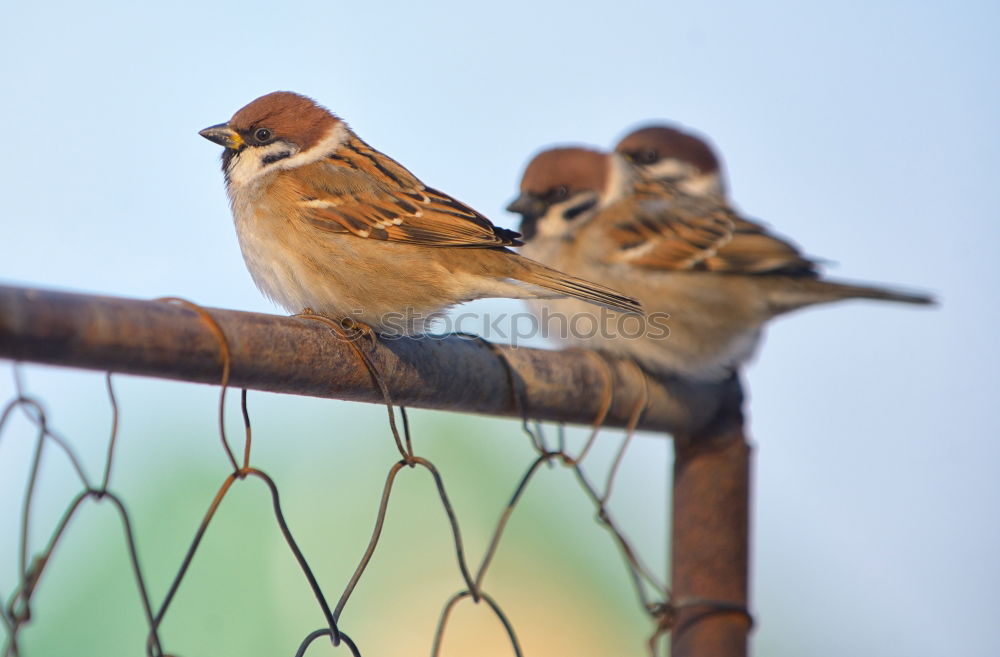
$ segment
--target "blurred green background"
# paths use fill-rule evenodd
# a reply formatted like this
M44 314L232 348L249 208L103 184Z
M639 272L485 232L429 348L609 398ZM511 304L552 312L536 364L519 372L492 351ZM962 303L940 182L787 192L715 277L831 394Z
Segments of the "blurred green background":
M570 469L541 467L512 516L484 585L509 616L527 654L637 654L651 628L635 597L611 536L595 523L593 510ZM387 470L398 458L382 407L250 392L248 401L253 427L253 462L276 480L288 524L333 606L368 544ZM290 654L307 633L323 626L323 616L274 521L267 487L250 478L233 486L217 513L162 626L163 647L177 655ZM154 605L161 601L202 517L228 470L215 426L217 391L209 387L115 377L122 422L111 488L126 500ZM449 527L430 474L419 468L398 473L378 550L344 612L341 625L366 655L428 654L433 631L446 599L463 588ZM121 523L109 504L87 504L72 523L34 598L35 619L21 634L24 655L127 654L143 646L145 622L124 545ZM416 453L432 461L440 471L457 515L470 566L478 566L500 513L535 454L518 422L411 410ZM52 406L52 422L82 454L89 474L99 481L110 417L100 375L50 372L34 367L25 377L33 392ZM662 580L667 480L636 476L637 453L669 463L668 440L645 436L625 462L611 504ZM488 610L466 601L454 610L444 644L443 655L508 655L503 632ZM33 544L39 547L77 486L63 454L49 446L33 514ZM34 431L19 413L2 437L5 463L26 473ZM585 464L599 484L623 434L610 430L600 436ZM5 480L4 536L16 536L19 489L25 477ZM227 430L235 446L243 440L237 393L230 396ZM4 594L11 592L15 541L4 540ZM51 404L71 388L78 412ZM587 432L569 431L569 444L578 451ZM332 654L333 648L319 640L308 654ZM31 385L36 371L44 371L43 386ZM51 385L63 379L67 390Z

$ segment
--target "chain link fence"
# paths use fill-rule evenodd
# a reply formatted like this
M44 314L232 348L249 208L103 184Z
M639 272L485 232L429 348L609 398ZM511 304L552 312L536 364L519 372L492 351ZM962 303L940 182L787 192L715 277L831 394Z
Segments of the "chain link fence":
M494 615L514 655L525 654L506 604L491 592L489 569L503 543L508 522L543 469L567 468L595 517L594 540L608 540L615 546L638 609L649 619L645 648L651 656L663 652L663 636L673 630L674 654L705 654L701 649L715 645L712 654L745 654L750 618L746 608L746 448L741 432L739 383L697 388L649 379L634 363L612 361L592 352L557 353L522 349L510 350L468 337L430 343L414 340L385 345L369 335L347 335L343 327L323 317L276 318L205 309L179 299L137 302L5 288L0 295L0 357L104 369L110 419L105 457L98 476L89 475L72 438L55 430L44 402L31 394L14 365L13 394L0 413L0 460L16 416L33 434L17 535L5 539L16 544L17 584L3 595L3 655L31 657L23 647L23 632L37 624L33 611L53 561L68 558L67 529L88 505L110 505L121 524L121 539L142 614L147 656L174 655L164 627L221 508L237 487L262 486L270 499L271 517L322 622L289 648L289 654L365 654L365 639L341 619L378 550L401 479L422 473L433 482L439 514L445 518L455 571L462 585L447 599L426 602L440 606L430 654L445 655L450 621L459 606L473 603ZM331 480L329 490L315 492L316 505L330 507L323 516L332 523L346 498L353 508L372 508L372 532L347 581L332 581L319 575L324 554L307 551L299 543L277 481L255 457L248 387L381 402L386 410L384 434L397 456L386 463L384 487L378 500L357 500ZM225 466L217 489L164 586L153 585L137 545L137 520L114 487L119 436L119 410L112 370L207 382L213 370L218 386L217 441ZM516 417L533 454L516 482L481 551L469 551L446 476L425 454L401 403ZM674 592L667 588L623 530L609 505L622 464L638 427L673 430L677 438L673 508ZM36 495L49 459L61 458L72 468L76 491L54 523L37 522ZM625 429L610 457L592 472L590 456L600 433L609 425ZM591 427L583 441L569 441L562 423L542 427L541 420L587 422ZM227 400L237 384L242 431L227 431ZM313 377L295 376L295 369L308 369ZM600 634L599 626L573 630ZM551 610L553 627L559 623L558 610ZM282 330L301 333L291 339Z

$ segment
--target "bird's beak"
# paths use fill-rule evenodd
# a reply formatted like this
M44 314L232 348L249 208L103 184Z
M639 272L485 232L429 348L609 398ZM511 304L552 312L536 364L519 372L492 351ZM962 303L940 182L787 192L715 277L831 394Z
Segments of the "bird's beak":
M536 218L544 214L544 208L541 202L529 194L523 193L512 201L505 209L509 212L516 213L521 215L525 218Z
M238 150L244 146L244 141L240 135L226 124L219 124L204 129L199 132L201 136L228 149Z

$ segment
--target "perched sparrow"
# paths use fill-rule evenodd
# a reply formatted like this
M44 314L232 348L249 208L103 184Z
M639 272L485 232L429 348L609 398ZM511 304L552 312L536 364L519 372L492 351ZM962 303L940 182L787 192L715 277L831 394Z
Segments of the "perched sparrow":
M669 198L676 197L678 191L697 197L706 197L716 202L727 205L725 181L720 159L707 141L693 134L665 124L652 124L632 131L615 145L615 153L627 161L641 180L657 183L647 187L646 191L655 194L659 192ZM815 274L815 263L802 257L796 246L768 230L766 225L740 215L730 205L728 216L732 232L740 234L737 245L728 246L727 255L734 259L736 246L758 250L744 259L741 267L755 266L765 271L772 271L774 267L802 266ZM627 194L630 190L619 190L619 194ZM759 235L753 241L749 235ZM757 262L751 263L749 258L755 258ZM705 204L697 205L704 211Z
M495 227L487 218L446 194L426 186L404 167L359 139L343 121L307 97L288 92L276 92L260 97L238 111L229 122L201 130L200 135L225 147L222 163L240 245L249 271L263 293L292 313L307 309L336 319L352 319L370 325L377 333L422 333L437 315L454 304L486 297L543 298L570 296L628 313L640 312L639 303L608 288L568 276L512 252L507 246L520 246L519 233Z
M929 297L867 286L820 280L815 263L801 254L793 245L769 233L764 227L740 217L712 196L694 196L662 181L649 181L621 156L578 148L557 148L540 153L526 166L519 196L507 209L522 214L521 230L529 241L522 251L543 263L632 293L643 303L650 321L640 332L620 322L596 333L562 332L570 341L633 357L650 369L701 380L723 379L753 355L763 326L772 317L807 306L846 299L863 298L919 304L933 303ZM552 331L552 313L572 317L590 310L569 300L532 305L537 315L547 306L550 318L540 318ZM669 336L654 322L668 313Z
M719 158L705 140L674 127L662 124L654 124L635 130L624 137L613 149L632 163L644 178L672 183L686 193L698 196L713 196L718 199L726 198L726 189Z

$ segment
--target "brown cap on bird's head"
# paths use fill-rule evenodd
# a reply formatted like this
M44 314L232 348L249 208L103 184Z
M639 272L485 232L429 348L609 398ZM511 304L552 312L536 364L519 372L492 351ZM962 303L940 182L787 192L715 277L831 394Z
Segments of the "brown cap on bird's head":
M695 193L710 193L720 195L724 194L719 158L705 140L689 133L665 124L654 124L637 129L625 136L615 147L615 151L623 155L649 178L666 179L681 183L685 181L691 182L692 189L686 190Z
M625 136L615 147L615 151L624 155L639 165L647 165L663 159L671 158L689 163L702 173L719 171L719 160L708 144L700 138L667 125L651 125L636 130Z
M608 174L610 163L606 154L593 149L578 147L559 147L545 150L537 154L525 168L520 187L522 193L542 194L559 186L565 186L571 191L591 190L599 191L604 187Z
M317 144L340 119L308 97L293 92L279 91L261 96L237 111L227 123L209 127L201 131L201 135L232 150L237 151L248 145L261 145L277 139L294 144L304 151Z

